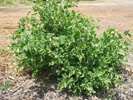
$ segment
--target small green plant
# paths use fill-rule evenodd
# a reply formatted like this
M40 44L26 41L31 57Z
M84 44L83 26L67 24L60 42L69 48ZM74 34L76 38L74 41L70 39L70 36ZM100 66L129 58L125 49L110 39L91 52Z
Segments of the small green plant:
M6 90L11 86L10 82L5 82L4 84L0 84L0 90L2 91Z
M18 68L22 67L25 69L30 69L32 72L32 76L35 77L39 72L43 68L49 71L48 76L53 75L57 75L58 83L58 90L62 90L65 88L75 93L81 94L84 93L87 95L91 95L93 93L98 89L107 89L112 86L118 85L121 77L117 72L117 69L122 66L122 64L126 61L125 58L126 51L128 50L128 42L123 40L122 39L124 35L120 34L114 28L109 28L103 32L102 36L98 36L94 29L97 28L97 25L93 24L93 19L84 18L82 15L73 10L69 12L69 8L77 5L77 2L73 0L48 0L46 1L36 0L37 4L33 8L34 13L29 14L25 17L21 18L19 25L15 33L10 37L14 40L9 47L15 57L18 64ZM129 35L128 30L124 34Z

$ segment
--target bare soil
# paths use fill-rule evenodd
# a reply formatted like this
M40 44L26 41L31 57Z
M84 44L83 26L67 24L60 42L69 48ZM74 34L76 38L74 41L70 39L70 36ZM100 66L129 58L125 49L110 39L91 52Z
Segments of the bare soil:
M112 97L112 100L132 100L133 96L133 53L129 51L128 58L128 62L126 63L125 64L124 68L120 70L121 75L125 78L121 81L125 84L114 89L112 89L103 93L100 92L90 97L80 96L76 96L70 93L64 92L59 92L56 88L56 81L54 78L52 79L43 78L46 76L44 75L40 76L37 80L35 79L31 79L31 77L24 70L16 71L11 64L12 60L11 58L9 59L7 55L11 52L7 51L7 52L1 55L0 56L0 84L2 84L8 81L13 85L9 88L10 89L4 91L0 91L0 100L101 100L105 98L106 97ZM95 22L100 25L100 30L99 28L98 32L102 32L104 30L109 27L113 27L117 29L118 31L123 32L126 30L130 30L133 31L133 5L132 3L128 4L128 3L123 4L115 3L113 6L112 3L111 3L107 5L103 2L102 6L96 3L92 4L82 3L76 8L72 8L78 11L83 13L84 16L90 18L90 16L94 16L100 20L100 22ZM23 8L17 7L8 8L6 7L1 7L0 10L0 51L11 42L7 37L10 34L14 32L18 24L20 17L25 16L26 16L27 12L32 8L30 7L21 7ZM128 39L133 40L132 37Z

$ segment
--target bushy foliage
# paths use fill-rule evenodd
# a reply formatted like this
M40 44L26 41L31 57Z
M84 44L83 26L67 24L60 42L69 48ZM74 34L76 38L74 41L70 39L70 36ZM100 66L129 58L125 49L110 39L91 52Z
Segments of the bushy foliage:
M33 8L34 13L20 19L19 25L15 33L10 37L15 41L8 47L12 50L12 54L15 55L16 61L18 64L18 68L23 67L26 69L31 69L33 77L43 68L49 71L48 75L57 75L58 81L58 89L62 90L65 88L75 93L80 93L78 94L84 93L90 95L94 93L95 89L99 89L102 88L107 89L111 86L118 85L120 77L117 72L117 68L121 66L125 60L125 53L128 49L128 42L122 40L123 36L122 34L118 33L115 29L111 28L105 30L101 36L97 36L95 29L98 25L93 24L93 19L84 18L82 15L73 10L71 11L67 9L75 5L76 5L76 1L69 0L65 1L57 0L48 0L43 2L38 0L37 6L36 4ZM124 32L128 35L128 31Z

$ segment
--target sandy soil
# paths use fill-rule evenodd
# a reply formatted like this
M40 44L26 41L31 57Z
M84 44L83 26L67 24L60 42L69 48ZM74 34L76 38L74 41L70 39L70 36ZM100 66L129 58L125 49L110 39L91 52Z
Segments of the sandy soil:
M45 79L46 80L37 80L31 79L29 75L22 71L20 72L15 72L14 70L10 70L12 67L11 63L10 65L11 60L7 56L8 52L7 52L0 56L0 84L1 84L7 81L11 82L13 84L12 88L11 88L6 91L0 92L0 99L3 100L86 100L101 100L102 98L98 96L100 95L89 97L85 97L81 96L77 97L72 95L68 93L61 93L55 89L55 83L53 83L53 81ZM125 31L123 30L129 30L133 31L133 4L131 3L119 4L115 2L115 4L109 3L106 6L106 3L102 3L102 5L100 1L99 5L98 3L89 4L85 3L80 3L79 7L77 8L72 8L78 11L83 13L84 16L89 18L90 16L94 16L100 20L101 21L96 23L100 25L100 29L99 32L101 32L106 29L106 28L111 27L117 28L118 31L123 32ZM16 7L18 8L12 7L14 8L1 7L0 10L0 50L2 50L2 48L10 43L10 40L6 37L10 34L14 32L17 26L20 17L22 16L26 16L27 13L30 9L30 7L21 7L23 8ZM133 70L133 60L133 53L130 53L128 57L130 58L128 64L124 70L126 70L121 74L125 77L124 83L125 81L126 86L122 86L117 88L116 91L120 91L118 92L114 92L113 97L114 95L113 100L131 100L132 97L133 99L133 74L132 76Z
M94 16L100 20L101 21L97 24L100 24L100 30L102 31L109 27L109 26L118 29L118 31L123 32L125 31L123 30L128 30L128 29L133 31L133 8L132 10L133 5L118 5L120 6L116 5L100 6L92 5L88 5L90 6L84 6L86 7L82 6L78 7L78 10L82 12L86 17Z

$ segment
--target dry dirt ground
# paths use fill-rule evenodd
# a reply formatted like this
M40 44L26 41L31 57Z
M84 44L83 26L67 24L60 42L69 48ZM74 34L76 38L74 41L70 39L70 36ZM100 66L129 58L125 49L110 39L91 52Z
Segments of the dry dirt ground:
M106 97L111 97L112 100L132 100L133 96L133 54L131 51L128 55L128 61L125 65L125 66L121 72L122 76L124 77L123 81L123 85L111 90L107 92L102 93L100 92L91 97L77 96L70 94L72 93L63 92L59 92L56 88L56 84L54 79L49 80L49 79L38 78L37 80L33 79L31 79L29 75L24 71L23 70L19 71L18 72L14 70L12 64L9 63L13 60L7 57L7 56L9 52L8 50L7 52L1 55L0 56L0 85L8 81L9 82L11 83L11 87L4 91L0 91L0 100L101 100L105 98ZM123 30L129 30L133 31L133 3L119 3L119 4L115 2L109 3L111 4L103 2L97 3L94 2L93 4L81 3L80 4L77 8L72 8L78 11L83 13L85 17L87 17L94 16L100 20L100 22L96 22L100 25L100 29L99 32L101 32L106 29L106 28L111 27L117 28L118 31L123 32L125 31ZM0 10L0 49L1 51L3 47L7 46L10 42L10 40L6 37L10 34L14 32L17 26L20 17L22 16L26 16L27 13L30 9L30 7L21 7L23 8L17 7L18 8L13 7L11 8L1 7Z

